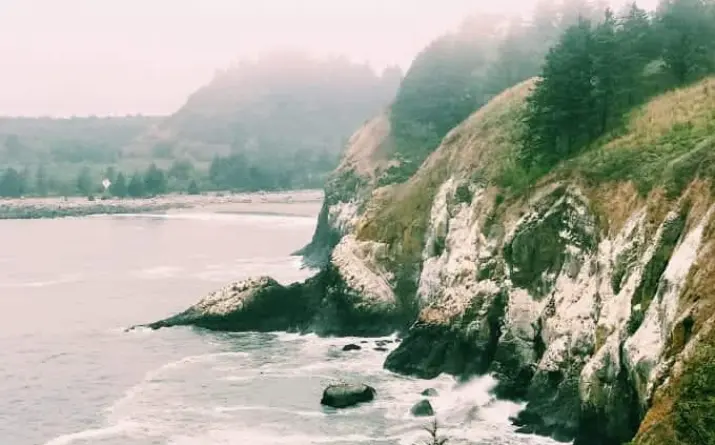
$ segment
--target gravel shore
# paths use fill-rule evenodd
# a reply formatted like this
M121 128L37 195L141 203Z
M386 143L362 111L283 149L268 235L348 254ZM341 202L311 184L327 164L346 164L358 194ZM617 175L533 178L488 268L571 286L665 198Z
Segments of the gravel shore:
M143 199L98 199L91 201L86 198L75 197L61 198L34 198L0 199L0 219L27 219L50 218L104 214L124 214L128 213L201 211L216 213L254 213L302 216L318 216L323 197L322 191L314 190L299 191L263 193L227 194L216 193L199 195L168 195Z

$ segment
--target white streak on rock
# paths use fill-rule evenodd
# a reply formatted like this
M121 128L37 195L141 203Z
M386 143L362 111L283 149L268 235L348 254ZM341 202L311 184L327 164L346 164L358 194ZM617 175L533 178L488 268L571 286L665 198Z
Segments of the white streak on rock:
M332 264L337 268L348 287L356 292L364 299L366 303L395 304L395 296L388 282L388 277L381 264L385 263L387 255L387 244L368 241L358 241L353 234L343 237L332 253Z

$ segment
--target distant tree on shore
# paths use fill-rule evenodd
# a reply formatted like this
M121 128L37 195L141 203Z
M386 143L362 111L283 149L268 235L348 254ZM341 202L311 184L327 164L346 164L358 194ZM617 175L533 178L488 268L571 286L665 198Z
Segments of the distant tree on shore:
M142 176L138 171L132 177L130 182L127 188L128 196L133 197L140 197L144 196L145 192L144 187L144 180Z
M115 179L112 183L109 188L109 193L113 196L121 198L125 198L128 194L126 178L123 173L119 172Z
M188 187L187 192L190 195L199 195L200 193L200 189L196 181L197 180L192 180Z
M26 190L25 178L15 168L7 168L0 178L0 196L14 198L23 196Z

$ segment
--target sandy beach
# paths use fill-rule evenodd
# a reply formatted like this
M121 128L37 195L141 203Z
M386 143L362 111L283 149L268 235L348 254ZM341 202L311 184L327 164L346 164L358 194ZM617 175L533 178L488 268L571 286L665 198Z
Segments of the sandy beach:
M140 213L159 211L166 212L198 212L272 214L277 214L297 216L318 216L323 198L323 192L319 190L303 190L298 191L263 193L210 193L199 195L168 195L143 199L99 199L92 201L86 198L77 197L59 198L24 198L0 200L0 219L23 219L46 218L100 214Z

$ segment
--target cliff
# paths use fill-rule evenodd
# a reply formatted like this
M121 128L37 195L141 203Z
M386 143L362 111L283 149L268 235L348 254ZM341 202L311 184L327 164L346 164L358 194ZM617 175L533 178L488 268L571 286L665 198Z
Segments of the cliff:
M258 290L273 286L279 292L257 297L253 291L236 298L267 302L257 314L285 311L285 298L300 308L300 319L270 323L270 329L310 330L328 334L358 333L369 334L388 329L402 331L404 340L385 362L387 369L431 379L444 371L461 377L493 372L498 378L497 396L528 402L516 422L520 429L582 444L618 444L633 440L638 444L698 443L698 424L711 416L715 330L715 218L712 186L715 172L715 78L660 96L632 113L624 130L603 139L586 151L538 178L527 177L518 168L515 137L520 130L520 114L534 82L528 81L501 94L451 131L410 180L394 185L384 179L398 161L391 144L389 118L382 114L364 126L350 141L345 158L326 185L326 198L314 239L303 252L311 263L323 267L316 277L288 289L264 280ZM228 330L256 329L230 320L246 316L248 305L235 305L220 314L220 326L188 320L189 324ZM189 311L204 321L201 303ZM169 319L154 327L179 324Z

